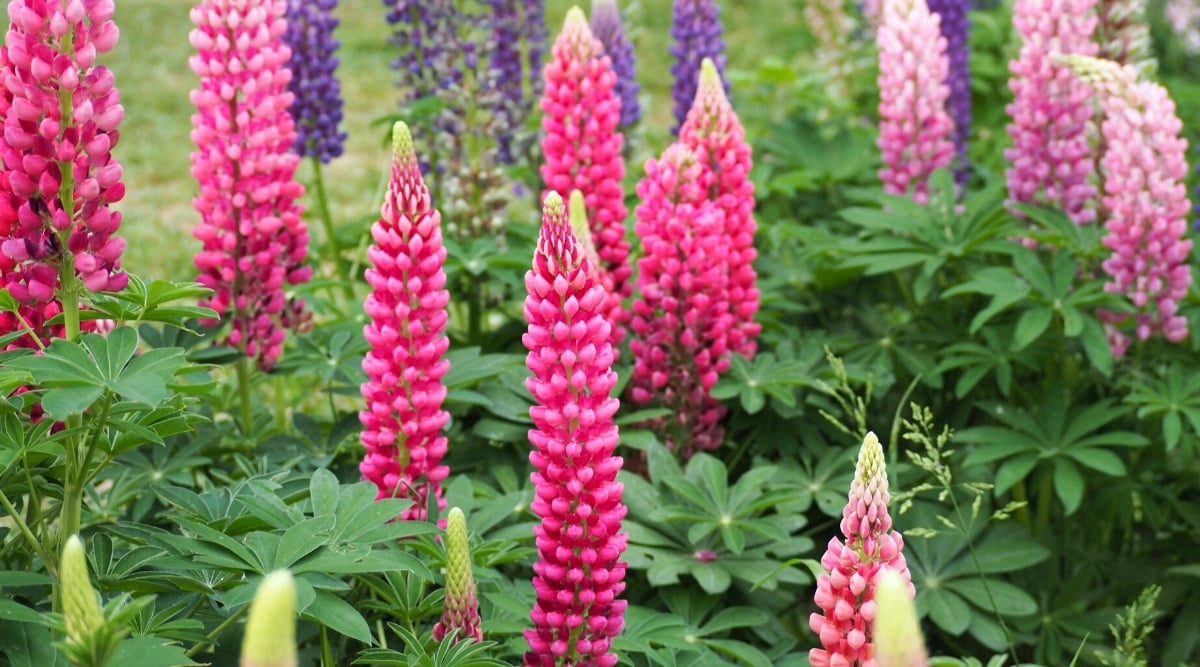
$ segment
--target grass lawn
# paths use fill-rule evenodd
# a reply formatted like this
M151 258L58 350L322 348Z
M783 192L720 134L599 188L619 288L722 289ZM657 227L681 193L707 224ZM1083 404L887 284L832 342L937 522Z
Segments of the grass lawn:
M197 79L186 63L193 50L188 41L190 2L183 0L121 0L116 15L122 38L116 50L100 60L114 71L127 113L117 154L124 167L127 196L120 206L124 216L123 232L129 243L123 265L136 274L184 279L193 276L191 257L198 246L190 234L197 219L190 204L196 187L189 171L191 102L187 98ZM386 10L380 0L342 0L338 12L342 24L336 36L342 41L340 76L345 96L346 130L350 133L345 155L328 165L326 179L335 219L345 220L371 214L388 155L381 145L383 129L371 123L396 108L399 95L389 63L394 54L386 42L391 30L383 18ZM671 3L667 0L640 0L635 8L636 21L629 27L638 48L638 66L653 153L662 150L671 121L669 34ZM799 5L783 0L723 2L730 68L751 69L763 56L795 56L788 45L801 27ZM552 38L572 1L548 0L546 17ZM306 163L298 174L305 181L312 175ZM314 223L314 238L321 235Z

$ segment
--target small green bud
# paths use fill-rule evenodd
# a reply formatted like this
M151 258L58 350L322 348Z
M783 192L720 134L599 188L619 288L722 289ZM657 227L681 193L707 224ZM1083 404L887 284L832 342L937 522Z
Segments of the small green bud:
M452 631L458 629L460 639L472 638L476 641L482 641L482 630L475 584L472 571L465 514L458 507L450 509L447 517L446 538L445 543L447 568L446 577L446 590L443 616L434 628L433 635L439 641Z
M568 213L572 231L579 242L585 257L597 270L601 265L590 231L586 210L586 206L583 193L578 190L572 190L569 198Z
M68 644L82 646L104 623L104 614L96 592L92 586L89 577L83 543L77 535L73 535L67 541L63 549L60 570L60 595L66 628Z
M296 591L294 579L288 570L278 570L267 575L260 584L251 603L241 654L241 667L297 667L298 661L295 637L296 613Z
M924 667L929 663L909 585L899 573L884 567L877 576L874 601L876 605L873 632L874 656L877 667Z

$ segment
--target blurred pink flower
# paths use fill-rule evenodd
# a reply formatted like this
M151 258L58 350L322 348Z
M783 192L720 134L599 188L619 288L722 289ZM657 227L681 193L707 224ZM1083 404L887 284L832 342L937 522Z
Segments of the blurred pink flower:
M620 530L626 509L622 502L622 484L615 479L624 461L613 453L619 438L613 419L620 403L610 395L617 381L610 324L604 307L608 296L570 227L562 198L553 192L545 196L543 222L532 266L525 279L528 295L524 307L529 329L523 338L531 375L526 384L537 404L529 410L535 426L529 433L535 493L531 508L542 520L533 528L539 559L535 564L533 586L537 600L530 616L534 627L524 633L530 647L523 660L528 667L580 665L616 666L618 656L610 651L612 639L622 630L626 601L617 598L624 589L625 563L619 560L628 539Z
M695 152L680 143L670 145L659 160L647 160L645 177L636 188L642 203L637 209L636 235L643 241L643 256L638 262L638 295L633 304L631 351L634 357L630 394L635 403L658 401L673 412L654 426L670 448L686 458L696 451L717 449L724 441L720 420L726 412L722 404L711 396L711 389L729 365L728 335L733 319L728 293L731 247L727 240L724 211L707 195L716 174L698 161Z
M439 464L447 451L447 438L441 433L451 417L442 407L448 391L441 380L450 367L444 356L450 343L445 333L449 296L443 267L447 252L442 242L440 213L432 207L407 126L398 121L393 129L393 157L391 179L380 217L371 230L374 245L367 250L372 266L366 270L366 279L373 289L363 307L370 319L363 332L371 347L362 364L369 380L360 387L367 406L359 415L364 428L360 438L367 452L359 467L363 477L377 484L379 498L392 497L411 499L414 503L401 518L427 520L429 497L435 497L438 511L446 508L440 483L448 476L449 467Z
M295 127L288 111L293 95L286 89L291 76L287 63L291 53L281 39L285 29L283 0L202 0L190 13L195 26L188 38L197 52L188 62L201 81L190 97L197 110L192 117L192 173L200 187L192 204L202 219L193 234L204 246L195 256L200 282L216 292L202 303L230 320L232 329L227 341L266 368L272 368L282 349L286 329L307 324L302 301L286 296L286 287L308 281L312 271L305 263L309 238L298 201L304 189L293 177L298 157L289 151L295 139Z
M880 123L878 146L882 153L884 167L878 172L887 194L910 194L916 202L924 204L928 196L928 181L933 171L949 166L954 156L952 138L954 123L947 109L949 66L946 40L941 32L939 15L930 12L925 0L883 0L881 22L876 32L879 59Z
M613 288L622 299L630 295L632 287L629 281L632 271L628 258L630 246L625 237L625 220L627 216L622 185L625 169L622 154L623 136L617 129L620 119L620 99L615 90L617 77L600 41L592 35L588 22L580 9L574 8L568 12L562 31L554 43L551 58L544 68L545 86L541 102L543 135L542 144L544 162L540 171L547 190L556 192L565 200L573 189L583 193L590 230L602 266L596 268L611 274ZM622 326L626 318L617 299L613 301L617 308L609 314L616 344L624 337Z
M892 529L892 523L887 507L890 497L883 450L874 433L868 433L862 443L854 477L840 527L846 539L844 543L836 537L831 539L821 562L828 574L819 575L814 601L821 611L810 615L810 627L818 636L823 648L810 650L809 659L813 667L874 667L871 630L875 615L874 596L877 576L884 567L899 574L907 585L910 596L915 594L902 550L903 542L901 535Z
M729 350L750 359L756 352L756 340L762 326L754 320L760 301L754 262L757 256L754 240L757 227L754 217L755 197L750 175L752 164L751 148L745 139L745 132L727 97L717 68L711 60L706 59L702 62L695 102L680 130L679 143L692 150L711 175L707 180L707 196L721 212L729 251L726 298L732 310L733 322L727 332Z
M1095 221L1097 212L1089 206L1096 194L1095 187L1088 181L1094 170L1094 159L1088 136L1092 110L1088 87L1074 77L1065 65L1057 62L1053 56L1075 54L1094 56L1098 48L1092 37L1096 24L1093 0L1015 0L1013 23L1023 42L1018 57L1010 62L1011 77L1008 84L1015 98L1007 108L1011 121L1007 128L1014 145L1004 151L1010 166L1006 171L1010 201L1044 203L1061 207L1071 219L1080 224Z

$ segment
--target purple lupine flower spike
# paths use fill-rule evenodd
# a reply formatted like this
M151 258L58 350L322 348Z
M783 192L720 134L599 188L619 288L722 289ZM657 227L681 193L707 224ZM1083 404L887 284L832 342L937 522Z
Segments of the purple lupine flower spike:
M625 34L616 0L592 0L591 28L594 36L600 40L611 60L613 70L617 76L616 92L621 102L619 129L629 128L640 119L641 111L638 100L639 88L636 76L635 56L632 44Z
M521 14L522 37L525 43L528 66L528 74L530 85L530 100L536 100L540 98L543 90L542 67L548 34L545 22L545 0L523 0L521 8Z
M701 63L705 57L712 59L720 75L727 97L729 93L729 85L724 73L726 61L724 40L719 8L714 0L673 0L671 36L673 41L669 51L675 61L671 67L674 83L672 90L676 123L671 134L677 134L693 104L696 92Z
M339 22L332 14L339 0L287 0L286 14L287 26L283 40L293 50L289 65L294 75L288 85L295 98L289 110L296 124L297 135L293 150L303 157L315 157L323 164L343 153L346 134L339 129L344 115L340 84L335 73L339 62L334 55L340 43L332 35Z
M947 41L947 52L949 63L948 85L950 94L946 104L947 110L954 122L953 140L955 145L956 159L954 170L956 182L964 186L970 174L970 166L967 155L971 121L971 79L968 65L969 55L968 41L970 0L927 0L929 9L940 16L941 33Z
M492 49L490 64L494 78L493 84L499 95L497 113L504 117L505 124L511 131L518 124L528 106L525 94L523 55L521 46L522 28L517 0L491 0L491 14L489 18L491 31ZM512 131L498 137L499 145L498 157L502 163L512 164Z

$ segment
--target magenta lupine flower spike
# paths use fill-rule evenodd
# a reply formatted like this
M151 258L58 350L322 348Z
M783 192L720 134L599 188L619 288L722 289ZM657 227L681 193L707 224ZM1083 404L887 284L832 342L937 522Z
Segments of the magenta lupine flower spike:
M43 323L63 310L61 299L79 300L75 279L88 291L120 291L129 278L119 267L125 241L114 235L121 223L121 214L109 207L124 197L121 166L111 155L124 114L111 70L96 63L97 55L111 51L118 41L118 28L112 20L114 0L55 2L12 0L8 5L10 24L4 46L0 47L0 71L4 84L0 100L0 117L4 138L0 154L0 285L22 304L21 313L42 340L55 332L46 330ZM0 335L25 328L10 314L0 319ZM22 339L18 345L34 347L33 339Z
M946 39L941 33L939 15L930 12L925 0L884 0L881 23L876 33L879 58L880 122L878 146L882 153L884 167L878 173L888 194L910 194L917 203L925 203L928 195L928 179L935 170L949 166L955 152L951 137L955 126L947 110L949 64Z
M635 403L660 402L673 413L654 428L663 434L669 448L687 458L696 451L718 449L724 440L720 421L726 412L722 404L711 396L711 389L729 365L727 340L732 318L728 286L731 249L726 237L724 211L707 194L715 174L700 162L692 150L676 142L666 150L660 160L647 160L645 178L638 184L637 193L643 203L637 208L636 235L642 240L644 255L638 262L638 295L633 304L631 351L634 357L630 394Z
M360 387L367 406L359 415L364 428L360 438L367 452L359 467L363 477L377 484L379 498L396 497L411 499L414 503L401 518L427 520L429 497L436 498L438 511L445 507L441 484L450 471L441 461L447 451L447 439L441 432L449 421L449 413L441 408L448 391L441 380L450 367L444 356L450 343L445 333L449 295L443 266L447 252L442 242L440 213L432 206L429 191L423 182L408 126L398 121L393 128L393 157L390 182L379 220L371 228L374 245L367 250L371 263L365 277L373 290L363 306L370 319L363 332L371 347L362 365L369 380Z
M867 433L860 450L854 477L840 527L846 539L844 543L836 537L831 539L820 563L828 573L819 576L814 601L821 611L810 615L810 627L818 636L823 648L810 650L809 659L813 667L873 667L872 623L875 617L876 575L885 567L899 574L907 586L910 596L915 594L906 562L902 553L903 541L899 532L893 530L887 507L890 498L883 450L875 433Z
M449 510L447 517L445 548L446 556L446 588L443 612L440 621L433 627L433 637L439 641L454 630L459 631L458 640L469 638L479 641L484 640L475 583L473 579L466 521L462 510L456 507Z
M305 265L309 237L298 200L305 190L293 177L299 157L290 151L297 133L288 110L294 98L288 90L290 49L283 43L285 0L203 0L190 11L194 25L189 39L198 52L188 62L201 81L190 97L197 110L192 117L192 174L200 184L193 205L202 218L193 235L204 245L195 257L200 282L216 292L202 303L232 323L227 342L256 360L262 369L273 366L282 349L286 329L307 324L303 301L287 297L286 288L308 281L312 269Z
M749 177L752 167L751 149L745 138L745 131L730 103L716 66L709 58L702 61L695 101L680 130L679 142L693 151L698 159L714 175L708 182L708 198L721 209L729 248L727 299L733 309L733 321L728 332L728 349L749 358L755 355L757 338L762 326L753 320L759 308L759 291L756 285L757 275L753 265L757 255L754 238L756 232L754 186Z
M626 564L620 560L628 537L619 531L626 509L622 502L622 485L615 480L623 459L613 454L619 435L613 420L619 402L610 395L618 379L612 368L614 356L609 322L604 314L607 294L569 226L563 199L554 192L545 196L543 221L532 269L526 275L525 316L530 326L522 341L529 351L526 363L532 374L526 383L537 404L529 410L535 426L529 433L535 495L531 508L542 520L534 529L539 558L534 567L535 605L530 616L534 627L524 633L530 647L523 660L527 667L581 665L616 666L618 657L610 651L612 639L622 630L626 601L617 598L623 590Z
M1013 22L1022 44L1018 57L1010 63L1011 77L1008 84L1015 97L1007 109L1011 121L1007 128L1014 144L1004 152L1011 166L1005 170L1010 201L1046 203L1061 207L1074 222L1082 224L1094 221L1097 213L1089 204L1097 194L1089 179L1095 166L1087 132L1092 113L1088 87L1074 77L1066 66L1054 61L1055 54L1095 55L1098 47L1091 39L1096 26L1093 0L1015 0Z
M1134 67L1099 59L1075 56L1061 59L1089 82L1099 96L1103 117L1101 135L1106 147L1101 163L1104 187L1102 202L1106 215L1107 234L1102 241L1113 253L1101 266L1110 277L1105 290L1127 295L1134 307L1134 333L1139 341L1158 333L1171 342L1182 342L1188 335L1188 320L1178 313L1178 303L1187 296L1192 279L1188 258L1193 241L1185 239L1190 204L1185 183L1188 169L1186 161L1187 141L1181 137L1182 125L1168 92L1154 81L1140 80ZM1114 356L1122 357L1131 339L1117 326L1131 318L1129 314L1105 312L1097 313L1105 322Z
M625 237L625 219L627 215L622 186L625 170L622 154L623 136L617 129L621 108L615 88L617 77L600 41L593 36L583 12L577 6L568 12L563 29L554 44L551 58L544 68L545 86L541 103L544 135L542 141L544 161L540 172L547 188L565 199L575 188L583 193L593 240L603 265L597 269L610 272L615 291L623 298L631 293L630 279L632 271L628 258L630 247ZM617 343L622 338L621 321L612 322Z

